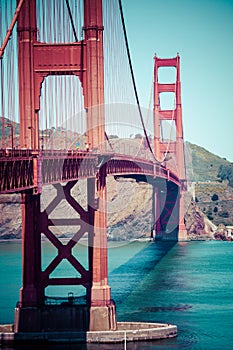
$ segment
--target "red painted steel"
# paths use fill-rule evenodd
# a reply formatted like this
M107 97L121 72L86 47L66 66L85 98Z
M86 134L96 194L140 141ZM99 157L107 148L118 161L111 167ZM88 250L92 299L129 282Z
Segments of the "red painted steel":
M43 232L46 237L57 249L58 253L55 257L43 272L41 272L41 287L43 290L50 285L82 285L89 290L91 286L91 279L90 272L85 269L72 253L72 250L86 232L88 232L88 228L89 222L88 213L80 204L75 201L71 194L71 191L77 181L70 181L65 185L57 184L53 186L56 188L56 195L46 208L39 214L40 220L40 232ZM50 219L50 215L52 212L64 198L79 215L79 218L74 219L66 218L66 217L59 219ZM50 275L56 268L63 259L67 259L81 277L73 278L51 278ZM52 231L52 227L64 226L68 227L71 226L77 226L77 230L73 237L67 243L63 244Z
M22 211L22 255L23 267L22 271L23 275L22 282L22 287L20 291L20 302L22 307L31 307L43 304L42 303L43 297L43 290L40 277L41 275L41 236L39 231L40 209L40 195L33 196L33 190L26 190L22 195L21 203Z
M103 306L112 305L110 291L108 284L106 219L106 166L96 169L98 157L93 157L86 154L76 155L47 156L40 151L30 156L27 162L31 164L31 168L34 188L22 194L23 202L22 206L23 266L23 284L20 302L21 307L32 306L43 301L45 288L51 284L83 284L87 289L88 303L92 306ZM52 44L39 43L37 39L36 12L36 0L25 0L18 19L18 43L20 122L20 142L21 148L38 149L39 139L38 113L40 108L40 91L44 78L49 75L66 74L75 74L79 77L83 86L85 108L87 113L87 141L92 149L100 148L105 139L104 118L103 34L102 5L102 0L84 0L84 30L85 36L82 42L70 44ZM47 211L40 214L40 194L43 183L55 183L70 180L62 189L69 204L74 208L87 225L89 237L89 273L84 269L71 253L72 247L85 231L82 226L75 236L76 237L64 247L49 229L52 222L49 216L50 208L60 203L59 192ZM35 260L34 253L37 248L40 253L40 238L42 232L58 250L58 254L45 271L41 271L39 260ZM87 184L88 198L88 212L84 215L84 210L71 199L70 191L72 180L82 177L88 178ZM68 260L82 276L74 280L69 278L51 279L49 276L63 258ZM10 162L3 160L3 169L9 162L8 171L14 162L13 157ZM69 223L65 220L55 220L56 225ZM3 184L3 190L8 190L9 184ZM30 216L35 218L29 223ZM76 220L76 225L83 220ZM36 203L30 206L26 203ZM21 161L25 163L25 159Z
M185 190L186 179L183 132L182 115L181 93L180 70L180 58L178 54L175 58L158 58L155 54L154 59L154 135L154 151L158 160L162 162L166 162L168 155L173 154L175 157L175 162L178 176L181 182L183 183L180 194L180 211L178 215L180 219L178 227L180 233L184 238L187 234L184 223L183 196L183 190ZM161 133L161 121L165 120L170 121L174 121L175 125L175 141L162 142ZM173 83L160 83L158 77L158 72L160 67L175 67L176 71L176 81ZM160 94L164 92L173 92L175 95L175 106L174 110L162 110L160 103ZM173 211L168 210L169 214L173 216ZM174 196L174 201L176 200L176 196Z
M132 177L139 181L146 181L153 185L153 224L158 236L173 232L177 237L177 228L184 231L183 216L183 189L186 178L184 160L179 56L169 59L161 59L155 56L154 111L154 152L159 161L156 163L149 160L124 154L108 153L103 149L105 138L104 97L103 31L102 8L102 0L84 0L84 40L75 43L55 44L40 43L37 38L36 7L36 0L24 0L18 19L18 53L20 120L20 150L0 150L0 193L22 192L22 239L23 261L23 283L20 295L20 307L25 308L44 305L46 287L54 285L81 285L86 288L88 305L94 310L90 321L91 327L95 328L95 308L109 308L108 319L112 313L105 330L110 329L115 322L115 310L111 300L111 292L108 280L106 197L106 177L110 175ZM82 83L87 120L87 142L94 152L78 152L73 150L61 151L51 151L39 150L39 132L38 113L40 109L40 92L45 76L67 74L78 76ZM43 233L57 250L57 254L43 272L41 268L41 237ZM85 233L88 233L88 269L84 267L72 253L72 249ZM79 216L74 219L61 218L51 220L51 214L64 198ZM64 258L77 270L78 277L74 278L65 277L52 279L51 274ZM161 142L160 127L162 120L174 120L176 127L176 140L169 143ZM72 197L71 192L78 180L87 178L87 198L86 209ZM70 226L77 226L76 234L66 244L62 243L51 230L55 226ZM157 79L159 67L174 66L177 71L176 82L171 84L160 84ZM161 111L158 95L163 92L174 92L176 97L176 106L174 111L167 110ZM41 211L41 197L42 185L53 184L56 189L56 195L45 209ZM176 156L177 171L169 170L163 156L168 151Z
M104 144L105 138L104 107L104 73L103 50L103 31L102 6L102 0L86 0L84 3L84 26L85 40L84 38L85 46L85 57L84 57L86 69L85 73L83 75L83 80L84 102L87 112L86 116L87 130L87 142L91 149L99 148Z
M103 29L102 6L102 0L86 0L84 3L84 28L86 48L85 62L86 66L86 71L83 77L84 102L86 110L87 142L91 149L100 149L104 143L105 139L104 106L104 77L103 44ZM93 224L93 231L89 232L89 267L92 278L92 282L90 294L90 306L105 306L111 304L110 288L108 284L107 240L106 193L106 174L103 167L97 173L97 181L93 178L87 180L87 186L90 222Z
M158 177L171 180L179 186L181 186L180 181L177 175L159 163L155 164L151 161L140 158L136 158L124 155L111 153L112 154L103 154L86 152L66 151L52 150L54 151L39 151L23 150L15 151L4 151L0 156L0 193L21 192L28 189L33 189L35 193L41 193L42 186L87 178L95 178L100 168L98 164L106 164L106 176L125 175L145 175L151 177Z
M25 148L38 149L38 114L35 107L35 100L36 96L35 91L35 85L34 66L33 62L34 58L33 51L33 45L36 40L37 29L36 20L36 0L25 0L18 17L18 24L17 28L18 34L18 60L19 82L19 94L20 116L20 147Z
M155 54L154 61L154 130L154 151L158 159L159 160L163 160L166 150L174 154L176 158L177 169L178 175L181 181L186 181L185 167L184 158L184 147L183 132L182 117L181 94L180 71L180 58L178 54L177 57L169 59L165 58L158 58ZM161 138L161 120L175 121L175 131L176 139L174 143L173 141L170 150L170 143L166 143L166 148L164 147L164 143ZM158 79L158 72L160 67L176 67L176 83L160 83ZM175 95L175 106L174 110L163 110L160 105L160 92L173 92Z

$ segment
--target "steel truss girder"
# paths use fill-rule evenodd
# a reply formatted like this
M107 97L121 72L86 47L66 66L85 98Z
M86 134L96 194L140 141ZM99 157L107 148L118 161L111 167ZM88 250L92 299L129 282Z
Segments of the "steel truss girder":
M33 180L33 163L32 158L10 158L6 157L0 159L0 193L4 193L15 192L22 190L33 188L34 181Z
M88 213L75 200L71 195L71 190L77 181L67 182L67 185L55 184L54 186L57 192L55 198L50 202L48 206L40 215L40 232L44 234L51 243L56 247L58 252L56 256L41 274L41 281L43 288L45 288L50 285L83 285L86 289L90 288L90 283L91 283L89 271L85 269L82 265L72 253L72 250L88 229ZM54 219L52 220L48 217L64 198L66 199L68 203L72 206L79 215L81 219L69 219L65 218L61 219ZM81 277L73 278L51 278L50 275L64 258L77 270ZM65 244L62 243L48 227L55 226L67 226L69 225L78 225L79 227L73 237Z
M106 175L140 174L157 178L163 178L171 181L180 186L180 182L177 175L167 169L160 164L139 158L135 158L128 156L126 160L123 155L113 154L97 154L84 152L79 154L72 151L66 153L57 151L47 152L30 151L30 156L24 157L15 155L10 157L0 157L0 193L6 193L17 192L33 188L35 193L41 193L43 185L59 183L69 181L73 181L86 178L94 178L101 167L104 165L106 166Z

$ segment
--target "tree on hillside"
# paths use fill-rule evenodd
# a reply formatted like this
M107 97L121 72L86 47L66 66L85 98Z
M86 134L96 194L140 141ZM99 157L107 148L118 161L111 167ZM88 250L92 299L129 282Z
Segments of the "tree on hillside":
M213 200L211 201L217 201L219 198L217 194L214 194L211 199Z
M142 137L142 135L138 133L137 135L136 133L134 138L137 139L141 139Z
M117 135L111 134L107 137L110 139L116 139L120 137Z
M233 187L233 164L228 164L230 165L220 165L219 168L218 175L217 175L220 179L224 180L228 180L229 182L229 186Z

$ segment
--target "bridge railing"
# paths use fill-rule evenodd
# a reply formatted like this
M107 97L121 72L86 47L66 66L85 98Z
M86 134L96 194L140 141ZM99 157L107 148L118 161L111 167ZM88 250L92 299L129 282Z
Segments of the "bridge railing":
M0 193L8 193L20 191L25 189L29 189L34 187L33 161L32 157L25 154L25 153L17 156L13 156L8 154L4 154L4 156L0 158Z
M8 148L4 149L0 149L0 158L8 157L6 158L13 157L17 158L22 157L30 157L32 153L32 150L28 149L17 149Z
M27 157L31 157L37 155L43 155L43 157L56 157L54 156L65 157L69 156L82 157L88 153L89 155L88 151L72 150L42 150L22 149L17 149L7 148L5 149L0 149L0 158L8 158L12 157L17 159L21 157L23 158Z
M102 165L106 163L106 171L108 175L140 174L167 179L179 184L179 179L175 172L170 171L165 166L147 159L140 155L134 156L117 153L110 151L106 153L101 153L96 150L85 151L73 150L35 150L25 149L15 150L8 149L0 151L0 193L6 193L17 192L32 188L37 192L41 192L44 185L81 179L95 177Z

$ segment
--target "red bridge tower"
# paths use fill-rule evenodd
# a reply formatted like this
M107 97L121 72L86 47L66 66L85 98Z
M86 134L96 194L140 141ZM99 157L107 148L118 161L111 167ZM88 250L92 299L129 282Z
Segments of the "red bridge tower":
M45 210L41 213L40 198L40 193L35 193L31 190L27 190L22 193L22 235L23 257L23 283L20 295L20 302L15 314L15 332L27 332L53 330L112 330L116 328L116 319L115 306L111 299L110 287L108 283L106 219L106 174L103 166L97 174L97 179L93 178L87 180L88 203L86 210L71 197L71 190L77 181L69 182L64 186L56 184L57 195ZM18 52L20 107L20 142L22 148L30 148L35 150L39 148L39 132L38 113L40 109L40 93L43 80L49 75L77 75L82 83L85 107L87 112L87 142L94 148L98 148L104 141L104 110L103 41L102 0L84 0L84 40L72 43L50 44L39 42L37 38L36 7L36 0L25 0L21 9L18 21ZM53 233L50 228L53 224L49 216L52 211L64 197L79 215L80 219L76 220L80 228L72 239L66 244L61 243ZM87 305L83 308L73 305L65 307L45 305L45 288L50 285L81 285L85 287L87 292ZM72 253L72 249L85 232L88 232L89 248L89 269L85 269ZM42 232L57 249L58 254L43 272L41 265L41 236ZM67 259L77 271L79 278L51 278L51 274L57 266L63 259ZM59 221L59 225L69 225L68 219L64 218Z
M158 58L155 54L154 61L154 153L158 161L166 165L175 167L174 171L178 176L182 184L181 189L174 187L168 181L166 191L163 185L159 184L154 188L157 214L156 231L156 236L166 240L166 230L168 233L168 239L172 238L168 226L168 222L171 227L178 227L178 240L187 240L187 232L184 223L184 191L186 187L186 174L185 165L184 144L183 133L182 114L181 93L180 70L180 58L178 54L175 58ZM176 81L172 83L159 83L159 67L175 67L176 71ZM160 97L160 93L173 93L175 101L174 109L165 110L161 108ZM167 141L162 138L161 131L165 121L173 129ZM163 198L164 191L166 194L166 198ZM173 135L172 139L169 138Z

